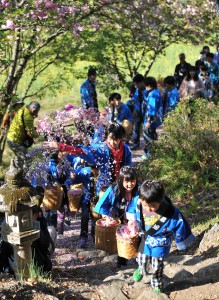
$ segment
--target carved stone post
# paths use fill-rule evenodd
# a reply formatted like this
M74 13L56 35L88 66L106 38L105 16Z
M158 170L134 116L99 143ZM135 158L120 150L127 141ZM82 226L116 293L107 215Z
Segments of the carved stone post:
M37 196L36 190L27 182L23 179L21 171L13 168L13 160L11 166L6 175L6 183L0 189L0 211L5 212L5 222L1 226L2 239L12 245L14 250L14 269L17 281L29 279L29 273L32 262L32 252L31 248L32 242L40 237L40 227L39 222L35 221L33 223L32 207L36 205L39 199Z

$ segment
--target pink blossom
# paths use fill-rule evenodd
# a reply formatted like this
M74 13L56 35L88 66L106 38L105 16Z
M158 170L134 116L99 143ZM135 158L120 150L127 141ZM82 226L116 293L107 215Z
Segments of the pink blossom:
M84 5L83 7L82 5L82 10L86 12L87 11L90 9L88 5Z
M74 29L73 34L74 38L79 39L80 37L80 36Z
M69 104L68 104L63 108L67 111L73 108L73 105Z
M17 27L16 26L13 21L13 20L8 19L6 22L6 25L4 25L0 26L4 29L9 29L13 30Z
M49 1L47 0L45 4L45 7L48 9L56 10L58 8L58 4L51 1Z
M43 0L40 0L36 2L36 8L39 9L43 3Z

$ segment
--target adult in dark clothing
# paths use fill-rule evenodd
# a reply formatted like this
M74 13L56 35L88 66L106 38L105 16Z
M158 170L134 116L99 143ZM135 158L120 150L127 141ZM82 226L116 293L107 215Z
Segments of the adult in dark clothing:
M189 71L191 65L185 61L185 57L186 58L184 53L182 53L179 55L180 63L176 65L175 69L174 76L176 82L176 86L178 90L184 78Z

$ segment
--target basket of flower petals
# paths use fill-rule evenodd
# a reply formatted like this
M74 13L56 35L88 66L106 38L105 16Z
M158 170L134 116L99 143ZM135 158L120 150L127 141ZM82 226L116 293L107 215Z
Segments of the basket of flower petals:
M49 185L44 189L44 193L43 204L44 205L46 209L57 210L61 207L61 205L64 193L63 188L59 185Z
M100 219L96 221L95 232L95 245L97 249L103 250L109 253L110 254L116 253L117 251L116 233L117 227L121 224L120 220L107 217Z
M129 226L127 225L122 225L117 228L116 235L117 243L118 255L121 257L128 259L134 258L137 256L140 238L139 237L139 230L134 224Z
M71 187L67 194L68 196L69 205L69 209L71 212L75 212L79 210L80 206L81 198L82 200L84 190L83 188L83 184L74 184L76 185L71 185Z

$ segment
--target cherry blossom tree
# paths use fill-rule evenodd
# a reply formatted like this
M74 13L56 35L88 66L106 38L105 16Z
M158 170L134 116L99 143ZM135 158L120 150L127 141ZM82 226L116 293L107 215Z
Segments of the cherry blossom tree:
M31 75L25 92L23 98L28 97L31 84L35 81L37 76L43 72L53 63L58 60L65 40L71 36L72 39L78 39L85 27L96 28L97 20L95 16L103 7L114 5L117 1L104 0L98 1L56 1L48 0L28 1L22 0L18 1L12 0L2 0L0 4L0 34L1 38L0 55L0 62L1 84L0 92L1 106L0 122L12 98L16 98L16 91L22 77L25 72L29 71Z

